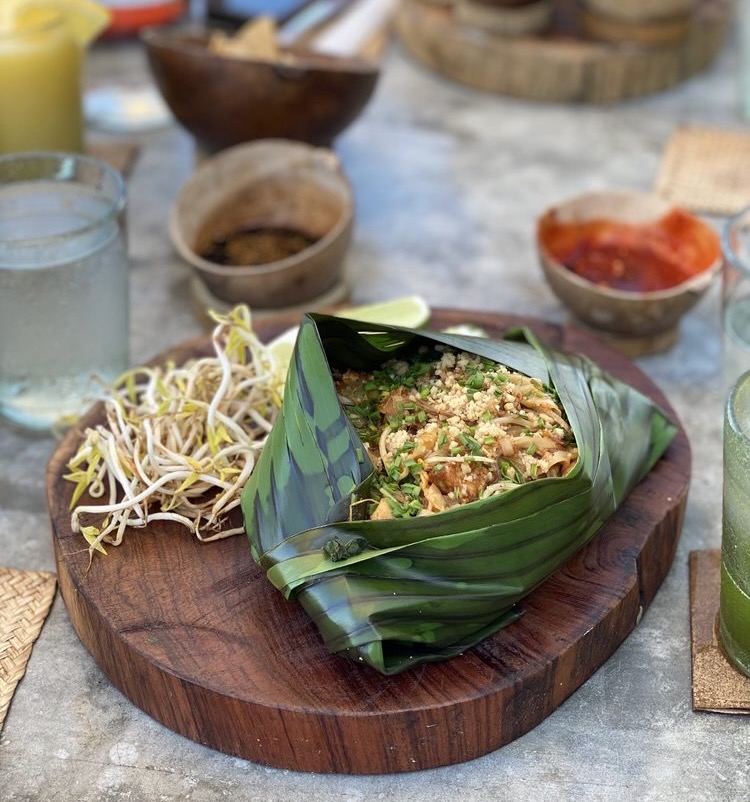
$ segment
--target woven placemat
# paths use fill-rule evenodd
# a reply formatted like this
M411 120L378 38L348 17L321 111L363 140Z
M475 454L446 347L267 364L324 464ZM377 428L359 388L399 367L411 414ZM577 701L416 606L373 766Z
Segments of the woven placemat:
M726 658L719 643L716 624L719 610L721 554L719 549L692 551L689 558L692 673L692 702L694 710L730 713L750 713L750 679L733 667Z
M16 687L23 676L34 643L40 632L54 597L56 586L56 576L50 572L24 571L0 567L0 726L1 730Z
M663 155L654 190L666 200L695 212L720 215L733 215L750 203L750 134L701 126L684 126L676 130L669 139Z

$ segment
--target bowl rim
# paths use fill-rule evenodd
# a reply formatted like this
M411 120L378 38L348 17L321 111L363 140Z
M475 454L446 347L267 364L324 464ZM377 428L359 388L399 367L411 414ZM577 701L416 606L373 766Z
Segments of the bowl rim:
M305 143L277 138L256 140L239 144L221 151L206 159L181 187L171 207L169 217L169 234L175 248L185 261L197 270L220 277L230 277L261 276L278 273L297 266L315 256L343 236L352 224L355 211L354 193L350 180L344 171L337 155L328 148L312 146ZM230 157L240 150L255 150L266 145L279 145L298 152L305 152L319 160L340 182L346 198L345 208L329 231L309 246L289 257L257 265L223 265L209 261L198 254L189 246L182 235L178 212L181 198L201 172L206 172L219 160Z
M535 238L539 255L544 269L553 271L573 286L613 300L639 302L655 300L667 300L691 292L701 292L709 286L717 272L721 269L724 261L721 238L718 232L705 221L689 210L672 203L653 192L622 189L624 190L596 190L572 196L549 207L537 217ZM560 263L546 248L539 235L539 225L544 218L557 210L589 200L605 198L619 198L646 199L659 202L663 207L665 213L678 208L688 215L703 228L713 233L717 239L718 250L716 259L696 274L671 287L662 290L644 291L632 291L616 289L600 285L580 276Z
M750 275L750 263L740 255L732 240L732 236L737 228L747 228L750 223L750 205L746 205L729 217L724 223L721 234L722 249L726 260L731 264L733 268L745 275Z
M231 58L209 50L207 46L210 34L216 31L227 32L220 28L182 22L166 26L149 26L139 31L139 39L149 50L152 46L161 47L188 56L197 56L219 63L233 63L288 73L324 72L362 74L378 74L381 70L380 60L361 56L335 56L291 46L279 46L280 51L294 56L294 62L275 61L249 58Z
M676 205L654 191L628 188L602 188L588 190L567 197L549 206L544 213L559 209L576 205L588 200L636 200L647 201L664 210L675 209ZM683 210L691 214L688 209Z

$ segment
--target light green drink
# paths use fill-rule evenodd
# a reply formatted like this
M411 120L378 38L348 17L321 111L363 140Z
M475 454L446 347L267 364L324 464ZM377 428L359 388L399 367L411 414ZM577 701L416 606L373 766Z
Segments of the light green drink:
M724 478L721 583L720 600L720 638L726 654L739 670L750 676L750 371L739 379L730 395L726 409L724 428Z

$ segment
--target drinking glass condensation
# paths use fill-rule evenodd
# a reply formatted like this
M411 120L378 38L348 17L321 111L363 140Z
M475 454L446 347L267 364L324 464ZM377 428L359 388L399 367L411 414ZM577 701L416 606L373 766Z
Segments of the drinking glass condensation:
M11 6L2 7L5 0L0 0L0 153L38 150L83 151L83 123L81 89L81 75L84 53L83 46L77 42L63 15L51 8L32 5L22 14L14 12Z
M742 375L731 392L726 406L723 443L724 457L723 516L721 566L719 633L725 653L740 671L750 676L750 371Z
M736 381L745 371L750 370L750 206L729 220L722 231L722 245L724 256L724 266L722 280L722 302L723 350L722 387L725 397Z
M124 224L126 199L123 179L116 171L95 159L75 154L40 152L0 156L0 415L21 427L46 431L67 416L79 414L128 366L128 269Z

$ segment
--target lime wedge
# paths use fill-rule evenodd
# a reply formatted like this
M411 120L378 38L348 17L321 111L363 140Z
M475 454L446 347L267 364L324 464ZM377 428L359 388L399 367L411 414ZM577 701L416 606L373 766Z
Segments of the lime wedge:
M288 364L291 358L298 332L298 327L294 327L287 330L272 341L268 343L268 349L271 355L276 362L282 364Z
M294 326L281 334L269 342L267 346L273 361L273 374L280 387L283 387L291 360L295 343L298 335L299 327Z
M421 296L406 296L388 301L348 308L334 312L335 316L376 324L403 326L409 328L415 328L425 325L430 316L430 308ZM276 374L281 380L285 377L299 329L297 325L287 330L267 344L276 365L275 368Z
M401 297L387 301L343 309L335 312L335 316L359 320L366 322L385 325L403 326L409 328L417 328L425 325L430 318L430 309L426 301L420 296L415 295Z

